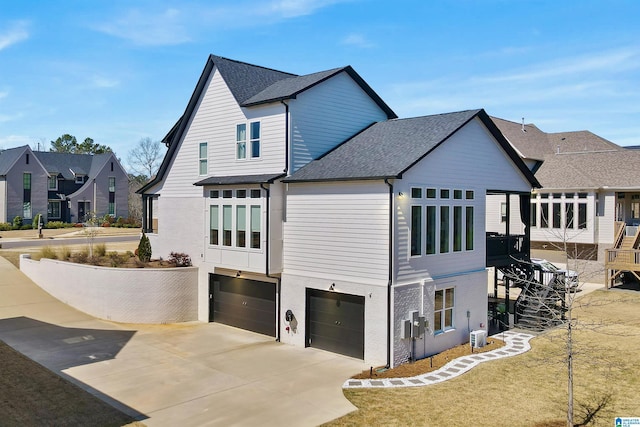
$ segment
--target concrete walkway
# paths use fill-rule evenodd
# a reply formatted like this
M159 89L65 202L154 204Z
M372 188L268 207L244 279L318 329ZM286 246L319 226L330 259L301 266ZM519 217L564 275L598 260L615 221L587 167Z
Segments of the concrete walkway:
M493 336L506 342L505 346L498 349L483 353L474 354L454 359L438 370L412 377L402 378L374 379L352 379L345 381L342 388L383 388L387 387L391 388L424 386L439 383L459 376L476 366L484 362L517 355L525 352L530 349L529 341L535 335L512 331L507 331Z
M311 348L300 348L275 342L272 338L219 324L139 325L120 324L96 319L67 306L43 291L6 260L0 257L0 339L27 356L150 426L189 426L246 425L279 426L284 425L315 426L339 417L356 409L343 395L341 387L344 379L367 368L362 361Z

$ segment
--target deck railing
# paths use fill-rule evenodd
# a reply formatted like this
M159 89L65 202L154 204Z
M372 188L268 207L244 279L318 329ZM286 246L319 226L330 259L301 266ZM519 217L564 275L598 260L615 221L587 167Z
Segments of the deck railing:
M516 258L520 258L524 255L528 256L529 255L524 253L524 245L525 235L505 235L501 234L487 233L486 240L486 246L487 266L498 266L507 263L504 265L511 263L514 257Z

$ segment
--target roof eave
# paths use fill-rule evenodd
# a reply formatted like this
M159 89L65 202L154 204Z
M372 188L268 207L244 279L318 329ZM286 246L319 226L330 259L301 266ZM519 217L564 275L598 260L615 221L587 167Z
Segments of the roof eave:
M390 179L400 179L402 176L402 174L398 174L394 175L369 176L357 177L343 177L321 178L309 178L287 179L282 180L283 183L302 183L325 182L334 182L357 181L370 181Z

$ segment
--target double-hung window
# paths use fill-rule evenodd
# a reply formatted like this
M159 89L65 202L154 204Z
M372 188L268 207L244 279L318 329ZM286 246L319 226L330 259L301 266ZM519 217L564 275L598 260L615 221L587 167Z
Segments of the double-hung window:
M434 333L440 333L445 331L454 327L453 321L454 305L454 288L448 288L435 291L434 312L434 320L433 325Z
M236 158L240 160L242 159L246 159L246 124L238 124L236 127Z
M261 155L261 126L259 121L245 123L236 125L236 160L244 160L248 158L253 159L259 158ZM249 135L247 135L247 125L249 128Z
M58 185L57 174L53 174L48 177L48 190L53 191L57 190L58 189Z

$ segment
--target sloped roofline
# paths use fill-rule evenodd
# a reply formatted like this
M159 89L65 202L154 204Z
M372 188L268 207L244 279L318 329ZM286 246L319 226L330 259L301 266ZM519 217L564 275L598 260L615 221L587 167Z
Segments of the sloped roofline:
M327 178L289 179L285 179L282 181L286 183L303 182L342 181L367 180L401 179L402 175L422 160L456 133L462 128L477 117L485 126L514 164L528 181L533 188L541 188L541 185L512 146L483 109L476 110L468 110L469 112L476 111L471 115L456 128L448 134L440 141L413 161L407 164L396 174L387 176L371 176L349 177ZM335 150L375 124L375 123L359 132L342 143L316 160L319 160ZM410 119L398 119L401 120L406 120Z
M278 102L290 99L295 99L300 94L326 81L343 72L346 72L385 113L388 119L393 119L398 117L395 113L355 70L350 66L347 66L335 69L334 71L323 78L317 81L289 94L284 95L255 102L246 102L241 105L247 107L261 105L269 103Z
M192 95L188 103L184 113L178 120L162 141L168 148L156 176L135 192L141 195L162 181L177 150L177 143L184 133L188 122L194 112L200 98L205 88L211 74L215 66L215 58L220 58L210 54ZM391 109L355 71L351 66L335 70L336 72L298 91L294 94L282 99L274 99L254 104L257 105L295 98L298 94L330 78L343 71L345 71L374 101L386 113L389 118L396 118L397 116ZM263 67L234 60L223 58L223 59L239 63L250 65L268 70L277 71ZM294 74L286 73L291 75L291 77L297 77ZM247 108L252 105L246 105Z
M4 150L1 151L5 151L14 150L19 153L13 160L7 169L7 172L11 170L16 164L23 153L27 151L33 155L32 156L44 171L48 174L49 172L34 152L29 145L21 146Z

